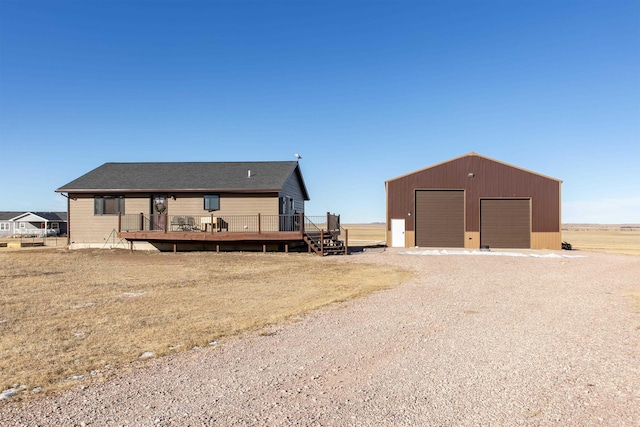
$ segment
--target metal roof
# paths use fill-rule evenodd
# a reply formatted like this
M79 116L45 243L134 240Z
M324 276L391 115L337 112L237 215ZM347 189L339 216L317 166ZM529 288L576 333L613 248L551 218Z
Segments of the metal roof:
M471 157L475 157L516 169L535 175L548 179L562 183L562 180L545 175L523 168L504 162L485 156L479 154L475 152L471 152L464 155L442 162L435 164L431 166L414 171L389 179L384 182L389 182L403 178L418 173L422 172L426 170L436 168L445 164L453 162L464 158Z
M177 191L188 192L205 191L228 192L280 192L288 179L295 173L306 200L310 200L298 163L294 161L275 161L273 162L152 162L130 163L106 163L57 189L56 192L125 192Z

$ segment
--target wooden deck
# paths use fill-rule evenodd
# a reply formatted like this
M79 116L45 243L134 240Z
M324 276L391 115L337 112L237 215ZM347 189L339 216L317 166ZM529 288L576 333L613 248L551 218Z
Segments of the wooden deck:
M260 233L252 232L219 232L211 233L207 232L181 231L180 232L172 231L165 232L161 231L137 231L133 232L119 232L117 237L135 241L182 242L260 242L264 241L273 242L300 242L304 241L302 232L264 232Z
M266 252L268 248L288 252L290 248L306 247L310 251L321 255L348 254L348 231L340 228L338 215L328 213L321 217L307 217L303 214L287 215L247 215L216 217L209 215L191 215L187 216L167 215L152 218L143 214L119 215L117 237L128 241L132 251L136 242L148 242L162 250L188 250L196 247L200 250L261 250ZM343 241L340 236L341 229L344 233Z

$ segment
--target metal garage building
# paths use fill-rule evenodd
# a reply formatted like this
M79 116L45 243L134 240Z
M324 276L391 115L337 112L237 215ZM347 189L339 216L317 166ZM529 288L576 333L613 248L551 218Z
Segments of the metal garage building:
M473 153L462 156L412 173L386 181L387 213L387 245L397 247L414 247L477 248L484 246L500 248L561 249L561 181Z

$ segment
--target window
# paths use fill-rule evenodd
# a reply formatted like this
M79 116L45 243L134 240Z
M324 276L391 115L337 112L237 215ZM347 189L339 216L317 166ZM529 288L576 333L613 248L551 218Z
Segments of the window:
M94 200L94 215L116 215L120 213L124 214L124 196L96 196Z
M208 211L212 211L221 209L220 208L220 206L219 195L204 195L204 209Z
M0 231L9 231L9 223L5 222L1 222L0 225Z

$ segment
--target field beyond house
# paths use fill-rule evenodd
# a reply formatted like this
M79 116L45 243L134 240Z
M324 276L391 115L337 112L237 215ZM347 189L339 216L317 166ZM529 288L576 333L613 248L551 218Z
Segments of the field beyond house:
M593 224L564 224L562 230L562 240L571 243L574 250L640 255L640 224L607 225ZM385 244L385 223L373 223L371 224L348 224L343 226L349 230L349 242L351 246Z
M640 224L612 225L588 224L564 224L562 230L563 241L569 242L574 249L587 251L611 253L616 253L640 256Z
M218 253L148 253L106 250L78 251L50 248L11 250L5 248L0 251L0 391L17 386L27 397L34 390L54 391L83 382L105 379L120 368L145 357L156 357L209 345L218 340L250 330L257 330L329 304L357 297L404 282L410 277L409 273L394 267L342 262L334 257L322 257L306 254Z

